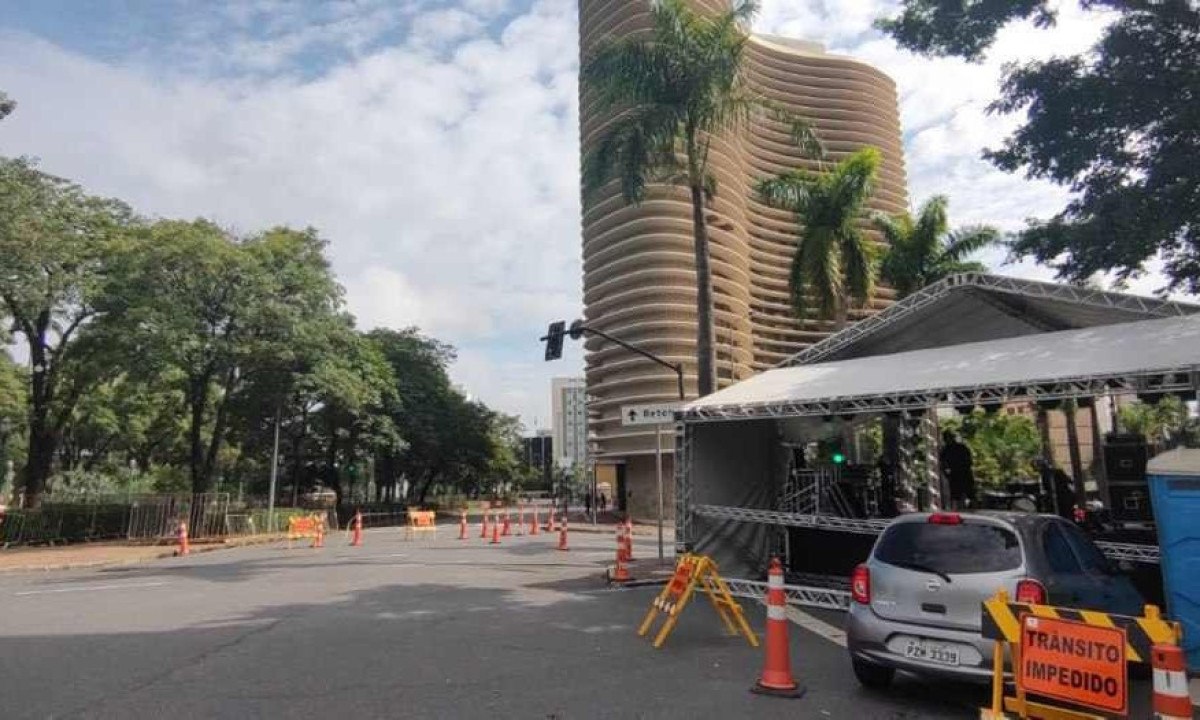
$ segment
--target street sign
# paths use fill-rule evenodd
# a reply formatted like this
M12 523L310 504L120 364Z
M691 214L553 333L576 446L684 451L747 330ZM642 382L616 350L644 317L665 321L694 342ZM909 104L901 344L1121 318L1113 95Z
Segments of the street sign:
M674 423L674 415L681 407L680 403L662 403L656 404L621 406L622 425L627 426L654 425Z
M1077 622L1024 614L1021 619L1020 665L1019 674L1020 685L1028 692L1092 708L1124 715L1127 709L1126 666L1126 633L1120 628L1103 627Z

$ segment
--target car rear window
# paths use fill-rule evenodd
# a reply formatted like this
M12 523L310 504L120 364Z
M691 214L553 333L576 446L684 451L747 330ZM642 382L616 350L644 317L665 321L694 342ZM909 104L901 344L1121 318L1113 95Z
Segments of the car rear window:
M1023 561L1018 539L1014 533L1004 528L991 525L967 523L954 525L909 522L892 525L884 534L875 550L875 558L881 562L896 565L916 564L945 574L961 574L998 572L1018 568Z

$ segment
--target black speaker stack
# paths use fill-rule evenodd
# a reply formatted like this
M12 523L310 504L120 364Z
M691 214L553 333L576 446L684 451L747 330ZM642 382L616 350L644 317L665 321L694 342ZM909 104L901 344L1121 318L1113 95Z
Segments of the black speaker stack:
M1124 524L1148 524L1154 521L1146 472L1149 450L1144 437L1138 434L1123 434L1113 433L1106 436L1104 450L1104 466L1108 481L1111 515L1116 522Z

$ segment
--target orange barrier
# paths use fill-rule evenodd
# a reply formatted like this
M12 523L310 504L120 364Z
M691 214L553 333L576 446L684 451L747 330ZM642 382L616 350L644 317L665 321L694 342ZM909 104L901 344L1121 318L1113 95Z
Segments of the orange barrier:
M539 522L537 509L534 505L532 518L530 526L530 530L529 535L535 536L539 534Z
M290 543L295 540L306 538L316 538L318 533L318 528L323 524L320 518L315 515L308 515L306 516L293 516L288 519L287 539Z
M557 550L560 551L569 551L568 542L568 532L566 515L564 515L561 525Z
M437 531L436 518L436 513L432 511L409 510L407 514L408 522L406 529L406 540L410 540L415 536L422 533L431 534L435 536Z
M494 519L492 525L492 537L489 544L496 545L501 544L500 537L501 534L500 529L500 524L498 514Z
M503 536L511 536L510 516L509 511L507 508L505 510L502 529L501 534Z
M485 507L482 514L481 519L480 539L487 539L488 533L488 511Z
M752 688L753 692L783 697L800 697L804 695L805 688L797 684L792 677L788 631L789 622L786 615L786 598L784 588L784 575L779 558L773 558L770 567L768 577L767 610L767 624L764 668L759 680Z

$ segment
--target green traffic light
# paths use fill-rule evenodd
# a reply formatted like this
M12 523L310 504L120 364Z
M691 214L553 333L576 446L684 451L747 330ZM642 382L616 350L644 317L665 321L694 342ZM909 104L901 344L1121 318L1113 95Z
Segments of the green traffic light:
M846 461L845 455L839 452L840 453L833 453L832 460L834 464L842 464Z

